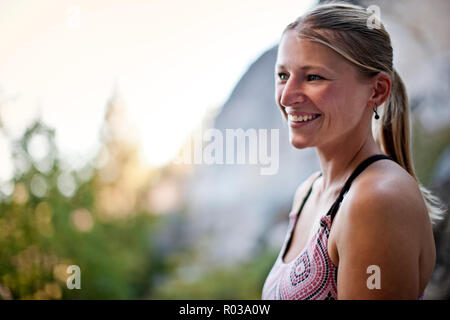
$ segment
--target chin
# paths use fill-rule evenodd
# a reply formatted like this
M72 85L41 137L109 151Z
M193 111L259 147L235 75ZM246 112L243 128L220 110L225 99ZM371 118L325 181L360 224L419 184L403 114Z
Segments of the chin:
M296 138L294 137L293 139L292 137L290 142L292 146L298 149L304 149L310 147L312 147L311 143L302 139Z

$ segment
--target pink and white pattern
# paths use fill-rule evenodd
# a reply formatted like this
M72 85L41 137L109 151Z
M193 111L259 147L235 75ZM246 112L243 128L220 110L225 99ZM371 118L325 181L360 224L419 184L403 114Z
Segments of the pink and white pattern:
M295 222L297 218L294 211L290 215L290 227L282 248L273 267L267 278L263 288L262 299L267 300L314 300L337 299L337 268L330 259L327 248L329 235L331 228L331 215L326 215L321 218L320 226L317 232L306 246L293 261L285 264L282 260L282 255L284 254L288 241L292 235Z

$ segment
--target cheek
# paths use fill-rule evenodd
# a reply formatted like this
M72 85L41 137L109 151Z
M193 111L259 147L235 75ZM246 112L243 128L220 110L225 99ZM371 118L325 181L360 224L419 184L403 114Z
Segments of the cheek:
M360 100L357 94L359 92L357 87L346 85L342 83L331 83L330 85L322 87L321 89L314 94L314 96L316 99L317 106L324 109L323 112L331 114L354 113L357 106L359 108Z
M329 85L316 88L312 88L309 93L310 98L311 98L316 106L320 111L326 115L331 115L337 112L341 103L342 97L342 93L336 85L331 84Z
M363 111L361 99L358 94L360 89L356 86L347 85L340 83L339 84L331 85L322 91L318 99L318 106L320 106L325 114L324 125L330 130L334 132L348 131L357 126L360 121Z
M332 132L340 132L342 128L346 128L349 126L348 117L346 112L348 100L348 94L346 93L346 89L334 83L331 83L327 85L310 91L310 97L313 101L319 111L323 113L323 117L321 127L329 133Z

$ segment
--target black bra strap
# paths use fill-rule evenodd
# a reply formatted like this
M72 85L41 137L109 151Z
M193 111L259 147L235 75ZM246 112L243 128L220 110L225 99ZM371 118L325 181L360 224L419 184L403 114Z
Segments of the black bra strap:
M353 180L366 168L371 164L376 161L384 159L388 159L393 161L393 159L383 154L378 154L370 157L361 162L356 168L346 182L338 197L330 209L327 215L331 215L331 222L336 214L345 195L349 189Z

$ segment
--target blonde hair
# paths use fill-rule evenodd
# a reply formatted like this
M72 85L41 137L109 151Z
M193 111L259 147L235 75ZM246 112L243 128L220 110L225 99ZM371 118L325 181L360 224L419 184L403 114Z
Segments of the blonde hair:
M379 19L375 28L368 28L368 19L373 19L372 14L360 6L339 2L328 2L315 7L288 25L283 33L289 30L295 30L299 37L317 42L327 46L357 66L362 75L366 77L372 77L383 71L390 75L392 82L391 93L383 105L379 120L373 121L372 131L375 140L380 149L405 169L417 182L425 202L430 218L434 222L443 216L445 209L439 198L434 195L419 182L415 172L411 150L410 111L407 93L403 82L400 76L393 67L393 52L390 37Z

